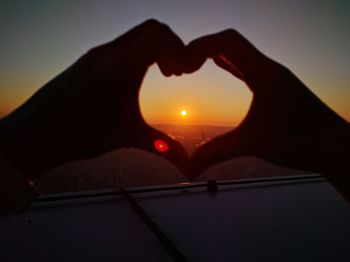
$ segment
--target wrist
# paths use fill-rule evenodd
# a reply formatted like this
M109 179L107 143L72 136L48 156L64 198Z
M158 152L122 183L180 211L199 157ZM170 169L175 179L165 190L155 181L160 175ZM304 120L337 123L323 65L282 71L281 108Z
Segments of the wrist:
M349 156L350 144L350 124L348 123L337 115L334 114L336 118L335 118L333 122L328 121L328 124L326 121L322 134L322 158L324 161L324 167L325 171L336 167L343 168L347 165L346 161L350 160Z
M16 211L21 211L28 207L32 201L38 194L35 189L33 184L31 184L29 180L25 179L12 164L5 159L0 156L0 177L1 181L0 186L0 201L2 205L0 205L1 209Z
M338 132L329 132L325 135L324 139L325 143L322 152L322 167L321 174L325 176L331 184L333 184L336 188L348 201L350 204L350 183L349 162L350 158L349 154L350 144L350 125L347 123L338 128L334 129Z
M40 162L41 149L37 142L38 137L34 130L28 123L24 123L19 121L14 121L11 116L10 116L0 122L0 155L9 162L26 178L35 178L42 172L42 168L40 168Z

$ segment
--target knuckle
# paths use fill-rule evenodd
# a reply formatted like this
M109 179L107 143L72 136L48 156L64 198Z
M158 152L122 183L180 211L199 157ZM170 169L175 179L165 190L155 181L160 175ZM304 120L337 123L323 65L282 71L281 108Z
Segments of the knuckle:
M146 25L151 26L158 25L161 23L159 21L153 18L147 20L143 23Z
M157 20L152 18L152 19L147 20L145 23L147 26L150 33L157 35L157 37L163 37L168 38L166 37L171 37L171 35L175 35L174 34L170 27L167 25Z
M165 34L172 32L169 26L163 23L159 23L157 26L157 31L161 33L167 33Z
M82 61L88 62L97 61L103 57L106 51L104 45L99 46L93 47L86 52L86 53L81 56L79 60Z
M290 70L288 68L281 64L274 61L271 63L272 65L271 67L274 72L275 76L281 79L289 79L292 74Z
M158 35L169 35L173 32L172 31L169 26L163 23L158 21L158 20L152 18L144 22L144 23L146 26L147 30L149 30L149 34L150 33Z
M152 18L148 20L144 23L148 26L158 32L166 33L171 32L171 30L169 26L163 23L158 21L158 20Z
M100 51L101 47L99 46L95 47L93 47L88 50L86 54L90 56L90 55L93 56L99 53L100 53Z
M223 37L228 39L237 37L239 35L238 31L235 31L237 30L230 28L232 29L227 29L222 32L222 35L225 36Z
M102 54L103 50L103 46L96 46L98 47L94 47L90 49L86 52L84 56L85 58L89 58L91 59L99 57Z

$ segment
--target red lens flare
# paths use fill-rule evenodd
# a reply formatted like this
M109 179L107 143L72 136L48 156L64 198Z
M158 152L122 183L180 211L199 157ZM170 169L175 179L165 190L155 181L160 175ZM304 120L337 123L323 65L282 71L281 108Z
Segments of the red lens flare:
M167 152L169 149L168 145L165 141L158 139L160 140L156 140L155 139L154 144L155 149L159 151L160 152Z

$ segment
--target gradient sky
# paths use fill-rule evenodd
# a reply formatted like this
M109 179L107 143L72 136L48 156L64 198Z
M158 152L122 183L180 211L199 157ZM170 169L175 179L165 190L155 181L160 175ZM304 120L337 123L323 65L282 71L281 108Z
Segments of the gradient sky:
M23 102L44 84L71 64L82 54L93 46L109 41L139 23L149 18L155 18L166 23L187 43L196 37L234 27L244 35L266 54L290 68L306 85L333 109L350 122L350 1L322 1L300 0L288 1L234 0L196 1L183 0L169 1L134 1L130 0L124 1L8 1L0 0L0 117L7 114ZM146 120L152 123L176 123L230 125L235 126L244 116L250 104L251 95L245 85L226 72L219 69L210 61L198 72L190 76L165 78L160 73L156 66L151 67L143 84L140 95L141 110ZM179 110L185 108L190 112L187 119L180 119Z

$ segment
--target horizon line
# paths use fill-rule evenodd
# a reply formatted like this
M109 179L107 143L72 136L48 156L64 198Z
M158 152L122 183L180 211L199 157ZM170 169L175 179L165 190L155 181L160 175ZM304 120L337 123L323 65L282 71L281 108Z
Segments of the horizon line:
M222 127L226 127L231 128L238 127L234 125L230 125L214 124L196 124L180 123L158 123L150 122L148 123L147 121L147 124L152 125L164 125L181 126L205 126Z

